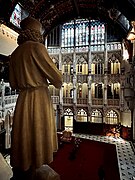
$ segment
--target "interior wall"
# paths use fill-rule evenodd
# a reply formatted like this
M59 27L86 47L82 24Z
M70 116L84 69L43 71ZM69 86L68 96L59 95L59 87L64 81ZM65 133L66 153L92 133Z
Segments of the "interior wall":
M129 126L127 127L131 127L131 111L126 111L128 112L121 112L121 124L126 127Z
M17 33L6 26L2 24L0 24L0 54L8 56L13 52L18 45L17 42L18 33Z

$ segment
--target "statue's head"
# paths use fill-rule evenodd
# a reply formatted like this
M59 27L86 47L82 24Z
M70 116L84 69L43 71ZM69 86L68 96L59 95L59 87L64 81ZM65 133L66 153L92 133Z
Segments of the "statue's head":
M27 41L33 41L43 43L43 31L42 24L36 19L32 17L28 16L28 17L22 20L20 24L21 30L23 31L21 31L19 36L18 37L17 42L19 45Z
M38 31L41 33L42 33L42 24L36 19L32 17L28 16L28 17L22 20L20 24L21 29L24 30L28 29Z

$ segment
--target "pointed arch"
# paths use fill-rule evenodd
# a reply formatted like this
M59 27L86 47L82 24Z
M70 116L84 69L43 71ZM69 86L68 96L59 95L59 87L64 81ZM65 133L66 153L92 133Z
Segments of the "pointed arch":
M110 110L106 113L105 122L107 124L118 124L119 122L119 117L118 113L114 110L110 109L112 110Z
M103 121L103 115L101 111L102 110L97 109L93 109L91 113L91 117L90 122L95 123L102 123Z
M73 129L73 110L71 108L67 108L65 109L64 110L64 129L67 130L67 129L72 131Z
M76 121L83 122L87 122L87 113L85 109L79 109L77 112L77 116Z

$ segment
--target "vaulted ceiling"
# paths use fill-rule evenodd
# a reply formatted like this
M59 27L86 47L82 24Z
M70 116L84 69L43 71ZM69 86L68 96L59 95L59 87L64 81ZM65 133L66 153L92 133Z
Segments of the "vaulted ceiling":
M45 34L48 34L52 29L58 25L66 22L69 20L76 18L84 18L97 19L106 22L120 31L118 32L123 34L123 36L127 34L129 28L127 25L127 20L130 22L135 20L135 0L18 0L0 0L0 21L3 22L9 26L10 26L9 20L12 13L16 4L19 2L25 10L27 10L29 14L30 15L40 20L42 23L45 29Z

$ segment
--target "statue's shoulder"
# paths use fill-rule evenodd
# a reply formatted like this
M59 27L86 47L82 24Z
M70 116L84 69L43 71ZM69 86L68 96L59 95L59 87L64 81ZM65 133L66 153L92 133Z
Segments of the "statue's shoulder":
M40 47L45 47L45 45L39 42L30 41L34 44L33 45Z
M38 49L41 51L41 50L45 50L45 45L41 43L37 42L34 42L35 49L39 50Z

